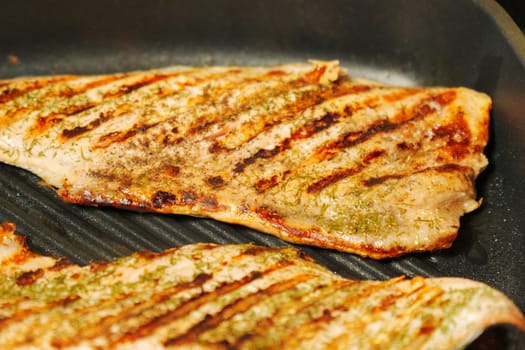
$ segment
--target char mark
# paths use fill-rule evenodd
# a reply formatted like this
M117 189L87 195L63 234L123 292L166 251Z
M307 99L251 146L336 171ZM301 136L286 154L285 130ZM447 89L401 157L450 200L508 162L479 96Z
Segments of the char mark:
M272 158L283 150L290 146L287 143L288 138L281 143L281 144L277 146L272 149L260 149L252 156L245 158L241 161L236 164L233 172L238 174L243 172L246 167L256 162L257 159L268 159Z
M220 121L225 121L234 118L240 114L249 110L255 106L265 103L269 99L279 95L286 91L300 87L296 81L279 83L278 86L253 93L245 93L235 100L234 104L231 103L230 98L233 91L244 91L246 86L253 84L263 83L273 78L273 75L264 74L256 76L246 76L240 81L231 81L224 85L206 88L202 95L194 97L191 101L192 104L209 104L218 110L212 113L206 113L197 117L188 128L185 136L201 133L213 125ZM239 70L231 70L223 74L225 75L238 74Z
M60 257L55 261L54 265L49 268L50 271L59 271L63 269L75 265L66 257Z
M157 82L169 79L170 78L175 77L182 74L178 72L171 74L158 74L151 76L147 77L143 77L143 78L137 81L132 83L119 86L118 90L106 93L103 99L120 97L129 94L134 91Z
M456 95L454 91L447 91L442 93L432 95L424 99L414 106L410 111L402 110L399 114L388 120L380 120L372 124L368 129L359 132L354 131L345 133L338 140L324 146L323 150L331 149L338 150L355 146L366 141L377 134L393 132L409 122L420 120L436 112L436 108L431 105L432 101L438 103L442 108L453 101Z
M410 122L422 119L436 111L435 107L431 106L431 102L437 102L441 107L445 106L453 101L456 95L454 91L447 91L442 93L432 95L424 99L411 109L408 113L404 110L390 120L381 120L373 123L367 130L347 132L340 136L338 140L323 145L317 152L319 159L330 159L341 150L352 147L362 143L379 134L383 134L392 132ZM323 189L349 176L352 176L364 169L363 165L357 167L338 170L308 186L307 193L317 193ZM384 151L377 150L370 153L363 159L363 163L366 165L375 158L382 156ZM378 178L377 180L369 180L368 183L372 185L376 183L385 182L387 178L382 180ZM407 148L406 144L401 143L397 146L401 148Z
M225 183L224 179L220 176L211 176L206 179L207 184L213 188L213 189L217 189L225 185Z
M172 346L178 346L196 341L202 333L216 328L222 323L229 321L234 317L247 311L259 304L264 302L271 296L288 291L299 283L307 281L315 276L307 274L301 274L277 282L264 289L259 290L242 298L237 299L232 303L228 305L218 313L214 315L208 315L199 323L194 326L186 333L177 337L169 339L165 342L165 345ZM233 343L237 342L233 339Z
M258 270L240 279L232 282L226 282L220 285L213 290L207 292L203 291L185 302L173 310L170 310L163 314L159 315L138 327L134 330L129 332L124 336L117 340L116 343L122 343L140 338L148 334L152 334L155 330L175 320L182 318L206 304L214 301L221 296L236 290L249 283L263 276ZM208 274L203 274L199 281L194 283L189 283L185 290L189 287L193 288L201 286L214 277ZM182 291L177 288L173 294L178 293Z
M371 162L375 159L379 158L386 154L386 151L384 150L375 150L370 152L363 158L363 162L366 164L368 164Z
M158 125L160 123L156 123L137 125L135 125L131 128L125 132L118 138L117 142L122 142L130 138L135 136L135 135L144 133L151 128L152 128Z
M256 182L254 186L257 192L259 193L263 193L270 189L274 187L278 184L278 179L277 175L273 175L273 176L267 179L262 179Z
M24 95L31 92L45 87L54 84L62 82L73 79L75 76L59 76L59 77L43 80L36 80L32 83L22 88L8 88L3 90L0 94L0 103L6 103Z
M99 137L98 142L93 147L93 149L100 149L108 147L114 143L121 143L137 135L145 134L148 130L160 124L160 122L155 122L148 124L136 124L126 130L120 131L114 131L106 134Z
M165 74L157 75L140 80L132 84L120 86L117 92L107 92L102 101L106 102L110 99L115 99L148 85L180 75L180 73L175 73L171 74ZM68 139L79 136L87 132L95 129L112 118L124 113L125 109L117 107L118 112L101 112L100 117L90 122L86 125L76 127L72 129L63 130L62 137ZM98 106L96 102L89 102L81 105L76 105L68 106L44 118L53 120L60 116L74 116ZM126 77L128 75L117 75L106 77L102 79L92 82L80 88L73 89L69 92L67 97L83 93L90 89L107 84ZM144 131L140 128L148 128L148 126L138 126L124 134L119 137L124 140L135 135L136 133ZM37 123L35 130L45 131ZM61 97L66 97L64 92ZM45 119L43 125L47 125ZM40 124L43 124L41 119Z
M292 143L297 140L306 139L321 131L326 129L335 123L341 118L341 114L329 112L324 115L320 118L307 123L301 128L297 130L289 137L282 140L280 144L271 149L260 149L252 156L248 157L237 163L233 171L236 173L242 173L246 167L254 163L259 159L269 159L275 157L280 153L291 148Z
M197 202L198 198L197 194L193 191L189 190L186 190L182 191L181 199L181 203L184 205L189 205L193 204Z
M294 310L294 315L304 315L311 312L309 311L314 307L319 307L322 300L333 294L335 290L341 289L353 285L358 282L351 280L338 280L328 284L317 284L315 287L315 292L317 296L311 300L305 301L304 299L298 300L294 298L285 305L281 305L281 307L276 309L271 315L258 320L256 326L252 331L247 333L236 339L234 343L229 345L228 349L241 349L250 348L250 344L254 344L258 339L267 338L267 334L265 330L270 327L274 327L276 320L285 315L289 312L288 303L293 303L289 306ZM280 337L286 336L286 332L279 336Z
M72 129L64 129L62 132L62 139L71 139L79 136L96 128L108 120L112 118L112 113L106 113L100 112L99 117L91 121L86 125L82 126L78 126Z
M23 273L19 276L17 277L16 284L20 286L24 286L32 284L37 280L42 277L44 276L44 270L40 268L39 269L32 271L27 271Z
M159 328L173 320L183 316L194 309L200 306L203 301L203 294L190 300L174 310L153 318L135 329L126 333L121 337L112 341L110 348L118 344L134 341L152 333L157 328ZM176 295L188 290L196 288L200 288L207 282L213 278L212 274L202 273L196 276L192 281L180 283L167 290L152 296L152 300L156 303L161 303ZM125 318L130 319L134 316L133 311L136 308L141 308L141 305L135 305L135 308L131 308L130 314L123 315Z
M297 141L307 139L324 130L329 128L344 119L350 117L358 111L367 108L374 108L380 103L380 99L374 96L358 102L353 105L347 105L340 111L327 112L317 119L308 122L300 128L293 132L291 136L282 140L279 145L270 150L264 149L260 149L252 156L248 157L237 163L233 171L236 173L242 173L246 167L254 163L258 158L267 159L271 158L291 148L293 143ZM387 131L396 127L395 125L387 122L379 122L365 133L361 132L350 132L344 135L341 140L328 145L326 148L341 149L364 141L369 138L375 133ZM339 87L333 92L331 96L327 95L304 108L303 111L307 108L314 106L322 102L326 102L325 98L335 98L344 95L357 94L370 91L372 87L365 85L356 85L345 88ZM396 92L383 96L384 99L391 102L404 98L419 92L416 88L400 92ZM211 153L224 150L217 144L213 144L209 150ZM324 150L325 154L330 153ZM301 111L294 111L297 113Z
M333 99L344 95L357 94L369 91L372 87L365 85L353 85L349 86L342 81L338 81L329 88L321 88L313 91L309 90L297 92L294 101L287 103L280 109L266 114L262 114L258 117L259 122L249 126L250 136L245 135L241 143L245 143L253 139L262 132L277 126L286 120L290 119L307 110L327 101L327 99ZM236 149L240 144L233 146L225 146L220 140L213 143L209 148L209 153L227 152ZM326 127L322 124L327 122L326 118L323 120L317 120L305 126L305 128L318 128L314 133L320 131ZM304 79L300 79L292 83L287 91L293 88L301 87L299 83L303 84L307 83ZM232 133L238 133L238 130L232 130ZM352 114L347 109L347 114ZM231 135L224 135L226 138ZM309 131L299 131L300 133ZM264 120L264 122L259 121Z
M169 176L174 177L178 176L180 173L180 168L179 166L169 165L165 165L163 169L164 169L164 173L168 174Z
M337 300L332 306L324 305L322 312L316 312L303 323L289 330L286 334L282 342L289 343L295 343L300 344L304 337L308 337L313 332L320 331L326 328L328 324L338 317L333 313L344 313L361 303L379 290L389 288L391 284L395 283L396 279L392 279L381 283L370 284L364 288L360 289L356 294L351 293L345 296L342 300ZM388 311L389 307L395 305L397 300L401 299L413 291L402 293L403 292L391 293L377 303L379 304L374 307L374 314L379 314L383 311ZM308 305L307 309L298 312L307 312L312 307L319 308L319 305Z
M396 180L404 178L413 175L427 172L434 171L442 173L456 171L460 172L466 177L473 181L473 170L469 167L456 164L451 163L433 167L429 167L412 172L407 173L383 175L383 176L369 178L362 181L364 186L369 187L380 185L385 182L389 180Z
M273 295L284 291L312 277L311 275L299 275L287 280L277 282L264 289L260 290L238 299L227 305L215 315L208 315L200 322L196 324L183 334L172 338L167 339L164 343L165 346L179 346L196 341L201 334L207 331L214 329L222 323L231 319L236 315L241 314L257 304L268 298L268 295ZM294 264L294 262L286 261L270 267L263 271L253 271L247 276L238 281L232 282L218 288L220 295L232 292L253 281L264 277L272 272ZM226 289L223 291L219 290Z
M406 176L408 176L404 174L393 174L389 175L386 175L378 177L370 178L363 181L363 185L367 187L371 187L374 186L379 185L389 180L394 179L400 179Z
M151 202L154 208L160 208L166 205L174 205L178 204L177 196L174 194L169 192L163 191L157 191L152 197Z
M325 188L343 179L356 174L360 172L365 167L361 166L355 166L357 167L350 168L340 169L327 176L326 176L319 180L311 184L307 188L307 193L312 194L318 193Z

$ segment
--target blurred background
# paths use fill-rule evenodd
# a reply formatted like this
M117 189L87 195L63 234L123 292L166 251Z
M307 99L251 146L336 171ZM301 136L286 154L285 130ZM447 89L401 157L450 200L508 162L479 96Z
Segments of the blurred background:
M498 2L511 16L517 24L521 29L521 30L525 32L525 0L498 0Z

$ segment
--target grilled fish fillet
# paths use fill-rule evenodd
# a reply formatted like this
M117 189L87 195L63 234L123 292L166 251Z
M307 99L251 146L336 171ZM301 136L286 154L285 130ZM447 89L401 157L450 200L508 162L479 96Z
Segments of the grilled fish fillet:
M407 279L400 277L385 281L360 281L341 278L322 267L294 248L270 248L253 245L232 245L196 244L167 250L161 253L141 252L109 262L100 262L81 267L60 259L36 255L25 246L23 237L14 234L14 224L4 223L0 230L0 348L5 349L161 349L165 348L198 349L459 349L471 342L490 326L499 323L513 324L525 331L525 320L519 309L504 295L484 284L461 278Z
M474 187L475 178L488 163L483 151L487 141L491 100L487 95L464 88L409 88L388 86L367 80L349 77L336 62L313 62L273 67L181 67L98 76L62 76L23 78L0 81L0 161L30 170L56 189L59 196L69 202L92 205L106 205L158 212L210 217L221 221L244 225L292 242L330 248L375 258L394 257L408 252L427 251L449 247L457 235L460 216L479 207Z

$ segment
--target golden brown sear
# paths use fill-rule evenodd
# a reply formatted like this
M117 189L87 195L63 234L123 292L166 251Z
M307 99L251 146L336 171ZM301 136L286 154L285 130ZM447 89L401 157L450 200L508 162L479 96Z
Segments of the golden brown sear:
M62 259L40 256L28 250L22 237L14 234L14 225L5 223L0 228L0 348L5 349L242 349L419 349L460 349L470 343L489 326L500 323L508 323L525 330L525 320L519 309L503 294L484 284L461 278L395 278L384 281L361 281L345 279L330 272L296 249L290 248L270 248L248 244L238 245L193 244L156 253L142 252L108 262L100 262L81 267Z
M253 228L292 242L329 248L375 258L393 257L410 252L426 251L450 247L457 234L461 216L479 207L474 185L475 178L488 162L482 152L487 142L491 99L486 95L466 88L422 87L397 87L348 76L337 62L314 62L271 67L180 67L97 76L66 76L23 78L0 81L0 160L32 171L54 187L62 199L78 204L115 206L140 210L208 217Z

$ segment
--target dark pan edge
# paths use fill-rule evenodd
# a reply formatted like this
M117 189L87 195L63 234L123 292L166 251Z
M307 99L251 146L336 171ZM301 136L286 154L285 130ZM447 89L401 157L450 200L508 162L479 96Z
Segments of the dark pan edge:
M525 35L507 12L494 0L479 0L478 3L482 10L490 16L494 20L501 31L503 36L505 37L515 51L523 67L525 67Z

